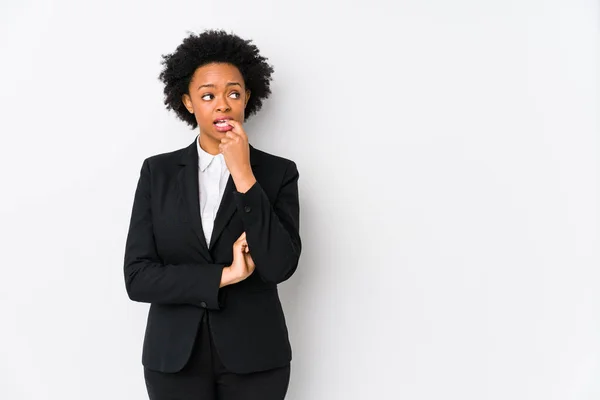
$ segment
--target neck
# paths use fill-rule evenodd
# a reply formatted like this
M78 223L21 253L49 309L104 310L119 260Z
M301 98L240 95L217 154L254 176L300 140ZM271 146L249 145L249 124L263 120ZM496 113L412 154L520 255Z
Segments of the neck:
M219 144L212 141L204 135L201 132L198 139L199 140L199 144L202 149L208 153L212 155L216 155L219 154L219 147L218 149Z

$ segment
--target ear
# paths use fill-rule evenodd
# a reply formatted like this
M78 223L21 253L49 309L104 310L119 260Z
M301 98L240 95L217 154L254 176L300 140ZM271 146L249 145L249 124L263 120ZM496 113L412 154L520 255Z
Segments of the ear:
M182 101L184 105L189 112L193 114L194 110L193 109L193 105L190 97L187 93L182 95Z
M250 90L246 90L246 92L245 107L246 107L251 94L251 91Z

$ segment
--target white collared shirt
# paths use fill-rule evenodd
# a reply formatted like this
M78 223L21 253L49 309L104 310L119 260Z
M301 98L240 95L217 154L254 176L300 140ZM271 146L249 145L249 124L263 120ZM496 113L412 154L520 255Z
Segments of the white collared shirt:
M199 176L199 200L202 223L207 245L210 246L210 241L212 234L215 219L230 173L226 165L223 154L212 155L203 150L200 146L199 141L199 134L196 140L198 154Z

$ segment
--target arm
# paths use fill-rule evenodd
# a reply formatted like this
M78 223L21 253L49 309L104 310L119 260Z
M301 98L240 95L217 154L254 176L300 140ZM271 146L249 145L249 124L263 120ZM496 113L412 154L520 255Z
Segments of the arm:
M256 266L256 270L264 282L280 283L291 277L297 267L301 251L301 240L299 234L299 207L298 184L299 174L295 163L291 161L285 172L278 195L272 206L261 185L257 181L244 193L236 192L234 197L238 211L242 219L249 249Z
M227 278L223 264L163 264L158 256L154 239L152 220L150 178L151 174L147 159L142 166L135 194L130 223L126 243L124 261L124 273L126 290L131 300L148 303L171 304L190 304L212 309L218 309L222 306L219 301L219 288L224 285Z

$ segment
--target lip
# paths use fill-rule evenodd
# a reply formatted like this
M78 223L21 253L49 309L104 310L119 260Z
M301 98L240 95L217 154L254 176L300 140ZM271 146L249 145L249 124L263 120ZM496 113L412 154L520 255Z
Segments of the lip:
M225 116L227 117L222 117L215 119L213 123L215 127L216 130L220 132L225 132L229 131L233 129L233 126L229 124L226 125L222 127L216 125L216 122L220 120L228 120L226 121L233 120L233 118L231 117L229 117Z
M222 120L232 120L233 118L228 116L225 116L221 117L214 119L213 123L214 125L217 121Z

